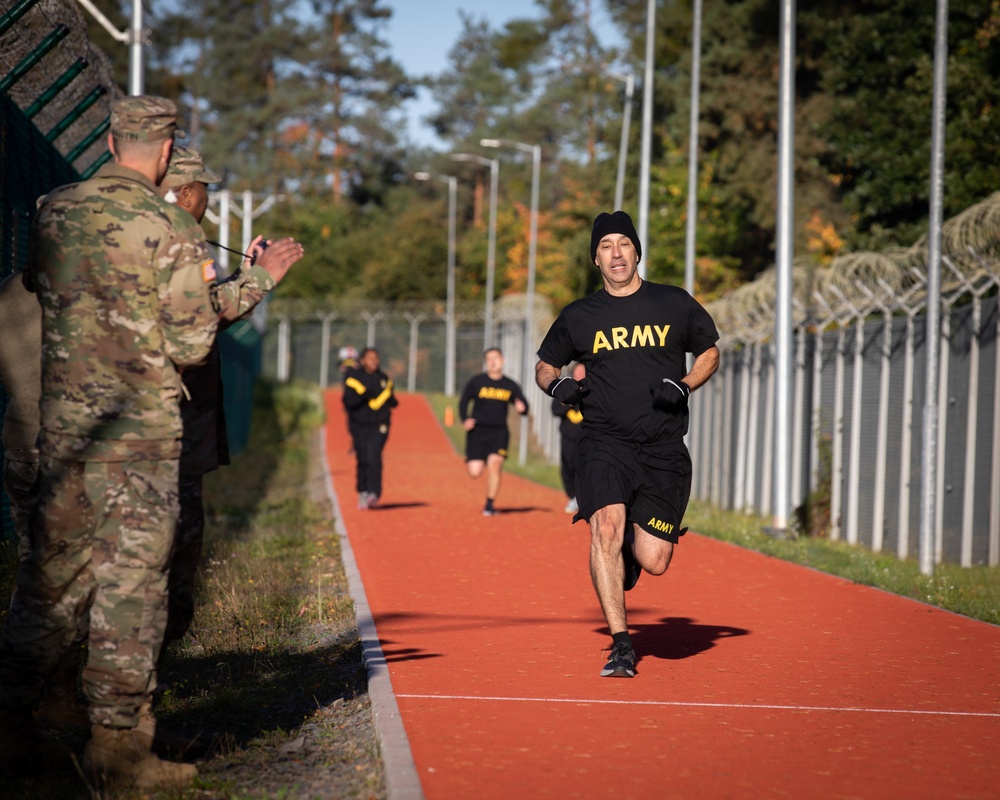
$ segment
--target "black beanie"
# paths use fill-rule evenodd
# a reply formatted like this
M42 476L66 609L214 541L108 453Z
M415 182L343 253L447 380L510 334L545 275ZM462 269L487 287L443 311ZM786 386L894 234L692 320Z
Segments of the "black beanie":
M592 261L596 259L596 253L599 242L605 236L612 233L617 233L627 236L635 247L637 258L641 258L641 244L631 218L626 212L619 210L612 213L602 213L597 216L593 224L590 253Z

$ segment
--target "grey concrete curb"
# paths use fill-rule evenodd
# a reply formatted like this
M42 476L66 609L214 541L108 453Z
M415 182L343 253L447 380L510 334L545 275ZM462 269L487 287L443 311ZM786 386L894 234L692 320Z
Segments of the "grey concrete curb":
M351 596L353 600L368 678L368 688L374 722L381 752L388 800L423 800L424 796L391 683L385 657L379 642L375 625L341 512L339 501L335 491L330 473L326 443L326 425L320 429L320 447L323 458L323 475L327 493L333 508L335 530L340 539L343 563Z

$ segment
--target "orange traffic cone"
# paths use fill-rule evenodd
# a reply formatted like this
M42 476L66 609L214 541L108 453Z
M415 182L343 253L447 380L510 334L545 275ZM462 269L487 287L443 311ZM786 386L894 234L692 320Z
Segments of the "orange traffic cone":
M445 407L444 414L444 423L445 427L451 427L454 422L454 416L452 407L450 405Z

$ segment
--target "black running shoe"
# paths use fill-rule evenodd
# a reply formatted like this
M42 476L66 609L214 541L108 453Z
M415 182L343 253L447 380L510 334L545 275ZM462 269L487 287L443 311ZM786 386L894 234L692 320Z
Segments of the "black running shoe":
M636 657L633 649L629 644L621 642L613 645L608 662L599 674L603 677L633 678L636 674Z
M629 591L636 585L642 571L641 567L635 559L633 549L634 535L634 531L630 529L626 531L625 537L622 549L622 553L624 564L624 591Z

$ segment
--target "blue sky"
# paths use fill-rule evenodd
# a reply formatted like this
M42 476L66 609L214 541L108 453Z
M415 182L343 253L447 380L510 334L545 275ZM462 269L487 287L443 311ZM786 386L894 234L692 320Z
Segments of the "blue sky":
M459 11L464 11L477 20L485 18L493 28L499 28L510 19L541 16L534 0L412 0L385 0L385 5L394 11L384 33L394 57L409 74L420 75L441 72L447 65L447 54L456 40L461 30ZM420 118L430 113L435 108L429 92L422 90L417 99L408 103L409 131L411 139L419 144L439 148L444 147L429 126L421 122ZM591 0L594 26L602 41L607 45L608 41L603 34L610 26L602 0Z

